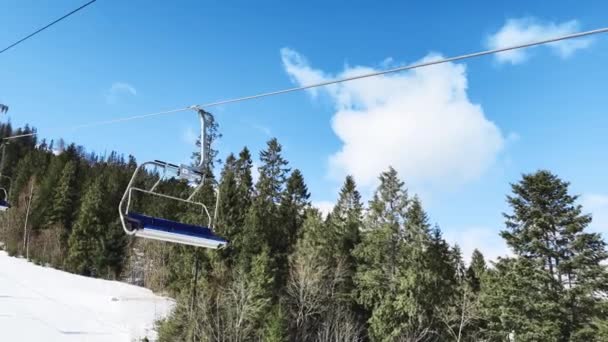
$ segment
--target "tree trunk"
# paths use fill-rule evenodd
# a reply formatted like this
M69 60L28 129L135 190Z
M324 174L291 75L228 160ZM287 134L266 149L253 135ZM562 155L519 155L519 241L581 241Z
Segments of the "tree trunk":
M24 229L24 235L23 248L26 254L26 259L29 259L29 250L28 237L29 233L27 228L29 215L32 201L33 194L34 182L35 181L31 180L30 192L29 194L25 220Z
M190 309L191 317L194 313L194 311L196 303L197 291L197 287L199 272L199 255L197 250L195 253L195 266L193 283L192 288L191 305Z

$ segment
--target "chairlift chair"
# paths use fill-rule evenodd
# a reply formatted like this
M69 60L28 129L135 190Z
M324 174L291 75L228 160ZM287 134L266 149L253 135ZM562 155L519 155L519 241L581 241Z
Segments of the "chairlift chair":
M6 189L4 188L0 188L0 193L4 195L3 196L0 200L0 211L5 211L10 208L10 204L8 202L8 194Z
M119 214L123 228L127 234L139 237L207 248L216 249L225 246L229 242L213 233L213 227L217 214L217 206L219 202L219 192L216 188L216 209L212 218L205 204L193 200L195 194L203 187L205 180L204 170L209 160L209 152L212 137L207 132L213 119L212 115L197 107L193 107L199 114L201 125L201 153L200 162L197 168L181 165L177 165L157 160L143 163L138 166L134 172L119 205ZM207 219L208 226L199 226L147 215L133 211L131 207L133 191L201 207L201 215ZM177 178L188 181L199 180L189 197L185 199L156 192L157 187L168 172L173 173ZM140 171L150 164L162 170L162 174L149 190L135 187L134 183Z
M9 203L9 198L7 189L3 187L0 187L0 194L4 195L0 200L0 211L6 211L11 207ZM10 183L12 180L11 178L2 174L4 168L5 152L6 147L7 143L2 143L1 147L2 151L0 159L0 179L4 178L8 179L8 184L7 188L11 189L10 188ZM7 111L8 107L5 106Z

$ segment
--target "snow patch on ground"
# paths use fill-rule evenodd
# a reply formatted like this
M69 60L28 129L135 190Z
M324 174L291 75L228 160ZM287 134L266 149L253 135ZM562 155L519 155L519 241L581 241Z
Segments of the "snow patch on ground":
M138 341L144 337L155 340L154 322L169 315L174 303L171 299L155 295L148 289L119 282L83 277L54 269L35 265L23 259L10 257L4 252L0 250L0 339L4 341L32 341L65 342L80 341L103 342L124 342Z

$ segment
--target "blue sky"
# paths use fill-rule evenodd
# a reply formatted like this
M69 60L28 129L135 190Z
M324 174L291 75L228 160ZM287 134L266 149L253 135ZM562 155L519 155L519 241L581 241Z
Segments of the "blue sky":
M192 136L198 132L196 116L188 112L84 130L68 131L60 127L164 110L279 89L315 80L414 62L437 55L452 56L529 39L607 26L605 1L589 1L579 5L569 1L513 1L489 5L482 1L408 4L402 1L368 2L359 1L255 2L184 1L168 2L100 0L88 8L0 56L0 102L10 105L10 120L16 125L29 123L37 127L43 137L63 137L100 153L112 150L135 155L139 161L154 159L185 162L192 151ZM257 154L270 136L277 136L291 165L302 170L316 203L333 202L345 173L354 173L365 195L370 195L376 173L391 164L399 170L412 192L419 193L433 221L439 224L451 240L459 242L467 252L476 245L492 256L505 251L496 232L503 227L502 218L510 182L517 181L522 173L546 167L572 183L572 191L579 194L596 219L593 229L608 232L608 161L605 156L608 145L608 86L608 35L565 45L530 49L519 55L480 58L416 73L408 73L311 92L301 92L210 109L218 119L224 137L216 145L224 155L247 146ZM75 0L51 1L0 0L0 45L4 46L83 3Z

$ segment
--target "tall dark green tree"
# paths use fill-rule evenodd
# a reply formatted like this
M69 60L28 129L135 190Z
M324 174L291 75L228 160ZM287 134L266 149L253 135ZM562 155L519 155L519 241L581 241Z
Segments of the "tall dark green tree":
M408 202L408 198L404 183L399 180L395 170L391 168L380 175L380 184L372 199L361 242L355 249L353 253L357 261L357 271L355 277L355 281L357 288L357 302L371 312L369 333L372 340L395 339L401 336L407 321L404 312L396 307L399 283L399 275L405 260L406 252L403 231Z
M77 165L74 161L69 161L64 167L55 193L53 197L51 211L47 225L50 226L58 224L62 230L62 237L66 242L69 235L76 210L77 188L76 189Z
M443 238L438 226L431 228L427 214L424 210L418 197L414 196L411 200L406 213L405 235L406 247L404 263L399 290L399 304L398 309L406 313L407 323L402 328L402 336L412 339L431 340L441 340L449 338L445 333L445 327L439 319L439 312L448 309L452 305L457 286L456 271L462 262L458 249L452 250L447 242Z
M378 302L382 301L387 293L395 291L395 279L404 250L403 241L403 229L408 202L408 198L404 183L399 180L395 169L391 168L387 171L382 173L380 177L380 184L371 202L363 236L362 242L354 252L358 265L356 279L359 290L358 299L361 304L371 308L377 306Z
M470 263L466 274L467 280L471 289L476 293L480 292L482 278L487 270L487 266L483 255L478 249L474 249L472 254Z
M245 259L245 264L249 264L252 256L260 252L264 246L270 247L270 253L273 257L275 252L279 251L285 236L285 232L281 223L281 218L278 206L290 170L287 166L288 162L283 157L281 153L282 149L276 138L270 140L267 144L267 149L260 153L261 166L259 168L259 177L256 186L254 198L251 206L247 214L245 229L243 233L243 238L246 242L242 247L241 257Z
M100 274L99 268L102 249L100 242L106 226L102 219L102 215L104 208L102 178L96 178L88 187L83 197L82 204L80 211L68 240L68 253L66 263L67 268L72 272L88 276Z
M253 165L250 152L247 147L244 147L239 154L235 164L235 175L239 197L242 202L242 205L247 209L250 205L252 200L253 190L253 184L252 169ZM239 220L242 224L245 219L245 213L239 215Z
M252 163L248 149L244 148L239 155L238 160L232 153L227 157L222 171L219 189L220 198L218 210L218 221L216 224L216 229L219 234L227 238L230 243L227 249L221 253L231 259L243 249L243 245L249 242L244 239L243 232L248 211L252 201L253 188L251 171Z
M458 285L458 281L459 273L464 273L462 261L459 248L451 249L448 243L444 240L440 229L436 226L431 231L430 242L429 247L426 253L427 266L432 272L434 280L429 286L429 290L433 295L430 307L434 307L446 305L454 295Z
M559 341L572 341L593 340L598 328L596 323L597 319L602 313L602 305L599 294L605 294L608 289L608 273L603 262L607 259L606 244L599 234L587 232L586 228L591 221L591 216L582 214L582 207L576 203L577 196L571 195L568 190L569 184L548 171L543 170L530 174L525 174L520 182L512 184L513 195L506 197L513 213L505 214L506 228L501 234L513 251L521 260L510 262L520 268L526 266L532 269L525 272L535 274L536 283L530 284L530 280L521 278L513 280L523 296L529 296L536 291L542 292L544 301L534 301L535 305L539 306L539 316L552 318L554 328L547 337L555 337ZM523 323L515 328L516 336L529 334ZM524 309L515 305L514 311ZM522 300L520 305L530 305ZM527 318L517 317L521 320ZM510 273L505 272L505 277Z
M559 303L559 294L548 290L548 284L555 284L555 279L551 278L549 273L542 270L542 266L536 261L524 258L505 258L498 261L493 269L487 271L481 294L482 308L485 321L487 327L483 333L483 338L492 341L507 341L514 338L518 341L567 341L563 336L561 330L563 315Z
M286 181L286 185L281 198L280 207L280 212L282 217L283 233L285 237L280 248L282 253L289 253L292 247L295 243L300 233L300 229L304 220L305 211L310 205L309 199L310 195L302 174L298 169L295 169Z
M334 268L341 267L344 271L344 276L341 283L338 287L338 291L343 300L352 304L354 297L354 277L356 270L356 261L353 255L354 248L361 242L361 231L363 224L363 205L361 201L361 196L356 187L356 184L352 176L347 176L343 185L340 191L339 197L328 219L326 231L323 241L325 247L323 252L328 256L329 265Z
M237 189L236 170L236 159L233 154L229 154L225 161L221 176L219 188L220 200L218 210L218 220L216 229L218 233L226 237L232 241L235 234L234 230L239 229L238 222L238 213L242 208L238 206L239 201L239 197Z

